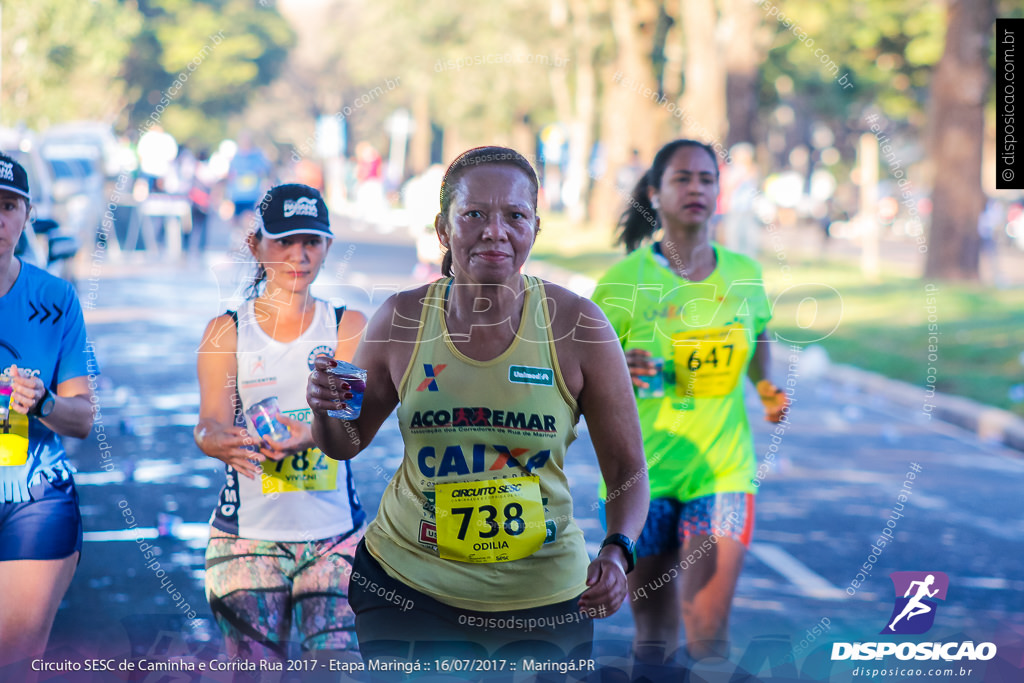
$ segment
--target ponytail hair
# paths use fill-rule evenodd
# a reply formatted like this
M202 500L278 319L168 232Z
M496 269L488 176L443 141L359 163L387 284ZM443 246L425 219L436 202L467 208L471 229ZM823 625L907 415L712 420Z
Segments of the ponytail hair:
M262 295L264 290L268 273L263 263L256 259L255 262L255 272L245 290L245 296L247 300L255 299ZM250 233L250 238L258 243L262 240L262 231L257 229Z
M513 149L497 146L484 146L471 149L461 154L453 161L444 174L440 191L440 212L446 221L452 201L455 187L459 179L467 170L483 164L504 164L513 166L525 173L532 186L532 202L535 213L538 205L539 182L533 166L523 155ZM441 268L442 274L447 277L452 276L453 258L449 248L444 252Z
M704 149L714 161L716 180L718 176L718 158L712 146L692 139L677 139L665 145L657 152L651 166L641 177L629 196L629 205L621 215L618 222L619 231L616 244L624 244L627 254L633 252L662 227L657 211L653 208L649 195L650 188L658 189L667 166L676 151L684 147L698 147Z
M449 249L445 249L442 259L441 270L443 276L448 277L452 277L452 272L453 258Z

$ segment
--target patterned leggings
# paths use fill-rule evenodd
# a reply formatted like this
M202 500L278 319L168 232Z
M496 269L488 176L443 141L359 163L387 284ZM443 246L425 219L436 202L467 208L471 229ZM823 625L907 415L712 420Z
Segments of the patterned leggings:
M280 542L245 539L212 528L206 555L206 595L216 620L225 637L228 656L248 659L282 659L287 657L293 617L300 637L302 650L356 650L355 616L348 602L348 585L355 550L365 531L365 526L347 533L318 541L302 542Z

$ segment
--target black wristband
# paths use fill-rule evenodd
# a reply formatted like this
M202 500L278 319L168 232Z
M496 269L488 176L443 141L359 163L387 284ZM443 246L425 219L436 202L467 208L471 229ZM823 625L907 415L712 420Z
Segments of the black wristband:
M608 545L617 545L624 551L627 563L626 574L630 573L635 568L636 560L635 542L627 536L618 533L611 534L605 538L600 547L602 549Z
M28 415L34 417L42 419L48 417L53 411L55 400L51 392L46 387L44 394L36 404L28 411Z

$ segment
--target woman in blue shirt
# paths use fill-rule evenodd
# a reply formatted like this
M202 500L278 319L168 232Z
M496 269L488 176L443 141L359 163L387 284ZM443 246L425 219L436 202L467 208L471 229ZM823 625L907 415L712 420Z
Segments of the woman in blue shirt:
M31 213L29 188L25 168L9 157L0 153L0 322L0 452L0 670L18 660L26 661L43 654L58 607L77 565L82 544L82 525L71 470L59 436L87 437L93 422L91 385L97 369L87 341L81 307L70 284L18 259L13 253Z

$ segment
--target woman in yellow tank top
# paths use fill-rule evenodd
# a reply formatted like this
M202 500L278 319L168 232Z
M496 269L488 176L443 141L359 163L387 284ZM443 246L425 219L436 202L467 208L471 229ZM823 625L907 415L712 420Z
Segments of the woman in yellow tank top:
M386 656L408 657L413 643L411 663L425 666L434 654L512 658L527 652L536 660L589 657L594 618L614 614L627 596L626 574L633 566L633 540L642 528L649 495L637 413L629 373L612 329L598 306L572 292L520 273L537 235L537 179L531 164L514 150L488 146L467 151L451 164L442 183L440 212L434 224L445 253L442 280L391 297L372 319L353 362L369 372L361 415L350 423L326 415L350 398L349 387L328 373L329 359L318 360L307 389L316 443L330 457L349 460L365 448L397 405L406 456L387 489L353 564L350 593L361 651L368 662ZM620 494L607 506L608 536L591 562L572 514L572 499L564 472L564 456L581 414L586 416L603 477Z

